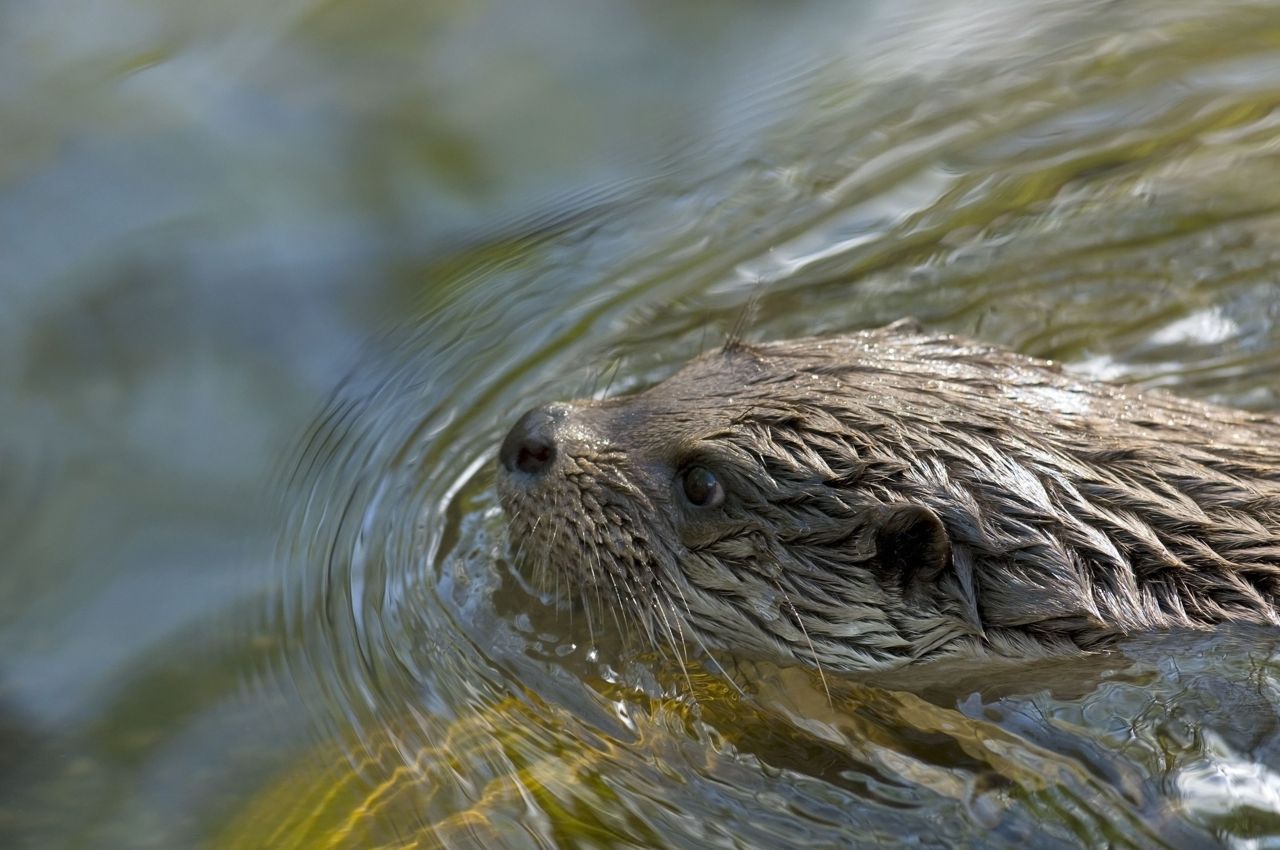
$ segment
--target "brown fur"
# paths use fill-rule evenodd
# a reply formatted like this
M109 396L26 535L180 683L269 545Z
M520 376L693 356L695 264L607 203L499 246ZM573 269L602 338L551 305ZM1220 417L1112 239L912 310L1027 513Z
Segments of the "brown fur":
M621 623L636 623L654 642L700 645L848 670L883 669L949 654L1021 655L1096 645L1136 630L1209 627L1232 619L1280 623L1280 420L1164 395L1078 379L1046 362L956 337L927 335L899 324L845 337L730 346L695 360L669 379L632 396L551 406L535 414L556 452L547 468L529 476L504 461L499 488L521 554L570 578L588 602L605 594ZM683 497L681 473L694 466L710 470L723 486L724 503L699 509ZM516 446L525 433L518 427L507 442Z

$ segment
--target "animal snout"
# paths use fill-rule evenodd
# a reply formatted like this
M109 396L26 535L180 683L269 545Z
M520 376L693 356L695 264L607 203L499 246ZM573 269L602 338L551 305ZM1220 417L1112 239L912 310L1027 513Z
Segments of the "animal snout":
M556 427L565 416L564 405L546 405L529 410L521 416L508 433L500 449L499 460L501 465L509 474L539 477L545 474L554 464L558 454Z

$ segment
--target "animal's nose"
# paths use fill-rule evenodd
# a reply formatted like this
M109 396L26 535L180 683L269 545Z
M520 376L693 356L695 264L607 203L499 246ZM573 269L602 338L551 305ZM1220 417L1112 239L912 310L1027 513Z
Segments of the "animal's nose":
M551 467L557 456L557 445L555 437L555 425L564 416L554 407L549 405L532 409L523 414L511 429L504 440L499 453L499 460L504 469L511 474L523 474L531 476L541 476Z

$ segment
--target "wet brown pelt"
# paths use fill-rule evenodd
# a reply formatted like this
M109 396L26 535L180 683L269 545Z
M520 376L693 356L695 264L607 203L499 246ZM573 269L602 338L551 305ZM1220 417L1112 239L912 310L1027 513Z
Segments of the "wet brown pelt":
M622 627L681 652L697 647L803 662L841 670L886 669L951 654L1021 656L1096 647L1123 633L1165 628L1207 628L1231 620L1280 623L1280 419L1074 377L1057 366L963 338L927 334L902 323L846 337L735 345L696 359L668 380L632 396L549 406L555 460L534 479L502 469L499 488L511 521L512 547L595 613L596 627ZM681 477L692 466L709 470L724 487L724 503L701 509L682 497Z

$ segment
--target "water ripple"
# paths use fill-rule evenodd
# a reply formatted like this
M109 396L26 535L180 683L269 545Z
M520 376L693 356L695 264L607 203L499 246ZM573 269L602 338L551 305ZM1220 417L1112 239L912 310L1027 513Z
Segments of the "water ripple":
M492 487L491 456L503 430L529 404L552 397L622 391L650 381L722 335L754 298L753 337L850 330L916 312L932 323L1062 360L1081 371L1273 410L1280 404L1270 379L1280 362L1275 286L1280 189L1273 170L1280 89L1275 62L1280 22L1269 7L1232 3L1233 15L1183 6L1119 31L1107 25L1137 13L1082 3L1045 21L1017 17L1029 30L1007 44L997 16L973 16L959 32L945 14L832 62L792 65L743 122L775 121L750 144L730 138L647 183L568 200L514 238L493 230L448 263L418 272L439 280L401 325L376 341L315 423L286 474L288 524L275 561L283 593L275 629L289 637L281 659L337 765L312 780L295 777L253 811L281 813L274 846L585 846L756 847L893 843L908 832L939 846L1199 846L1219 835L1259 832L1244 810L1273 809L1269 767L1203 734L1175 742L1163 724L1178 709L1209 726L1233 721L1184 670L1174 676L1167 659L1213 676L1207 653L1222 643L1244 654L1272 636L1194 638L1103 659L1085 676L1039 668L1002 696L989 680L938 700L842 682L836 702L799 702L803 684L769 695L767 675L738 693L720 673L693 668L687 681L654 657L626 655L604 635L592 644L513 569ZM1271 662L1242 673L1274 688Z

